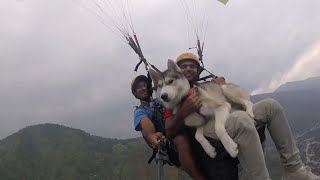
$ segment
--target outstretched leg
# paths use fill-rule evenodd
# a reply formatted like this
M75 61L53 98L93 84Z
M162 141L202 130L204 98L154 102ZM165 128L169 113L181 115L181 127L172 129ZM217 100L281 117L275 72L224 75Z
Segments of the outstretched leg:
M262 123L266 124L272 139L280 155L281 161L284 167L285 171L285 179L290 179L294 180L303 179L309 180L320 179L320 177L315 176L314 174L304 168L300 157L298 148L297 147L283 109L280 104L276 101L272 99L265 99L253 105L253 110L255 115L256 123Z

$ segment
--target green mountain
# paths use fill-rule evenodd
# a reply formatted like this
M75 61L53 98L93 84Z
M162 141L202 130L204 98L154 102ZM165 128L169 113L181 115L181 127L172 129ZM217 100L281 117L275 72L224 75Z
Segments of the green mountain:
M83 131L54 124L44 124L27 127L8 137L0 141L0 179L3 180L137 180L135 179L144 180L156 179L157 175L157 166L153 161L149 166L147 162L152 153L151 149L147 146L142 138L122 140L103 138L91 135ZM297 138L298 145L305 163L311 167L315 173L320 174L319 153L319 146L320 138L319 129L314 129ZM266 148L266 159L272 179L280 179L282 172L279 160L279 155L269 142ZM189 180L188 176L184 173L171 166L164 165L165 180Z
M3 180L100 180L104 179L121 180L134 179L147 180L154 179L157 174L157 168L155 163L147 164L148 158L152 153L150 149L141 138L125 140L110 139L93 136L83 131L53 124L46 124L27 127L12 135L0 141L0 179ZM179 173L175 168L166 165L165 168L166 179L178 179Z

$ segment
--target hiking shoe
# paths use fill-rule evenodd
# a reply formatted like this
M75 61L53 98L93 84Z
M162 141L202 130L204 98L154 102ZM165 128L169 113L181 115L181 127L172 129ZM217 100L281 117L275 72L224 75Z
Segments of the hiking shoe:
M320 180L320 176L318 176L314 174L304 166L303 166L294 172L285 172L284 176L283 176L282 180Z

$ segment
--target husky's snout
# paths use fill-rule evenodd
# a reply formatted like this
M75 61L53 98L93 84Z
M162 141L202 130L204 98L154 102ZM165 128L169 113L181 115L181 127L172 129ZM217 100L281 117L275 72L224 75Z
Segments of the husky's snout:
M165 102L169 102L170 101L168 97L168 94L167 93L163 93L161 96L161 99Z

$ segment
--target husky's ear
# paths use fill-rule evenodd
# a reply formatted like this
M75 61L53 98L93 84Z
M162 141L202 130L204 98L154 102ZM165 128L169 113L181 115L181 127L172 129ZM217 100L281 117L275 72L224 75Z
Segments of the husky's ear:
M169 59L168 60L168 64L167 62L168 69L171 69L178 72L181 72L181 70L178 66L173 60Z
M149 69L149 73L154 85L154 87L157 87L158 86L158 82L161 78L161 75L157 72L152 69Z

